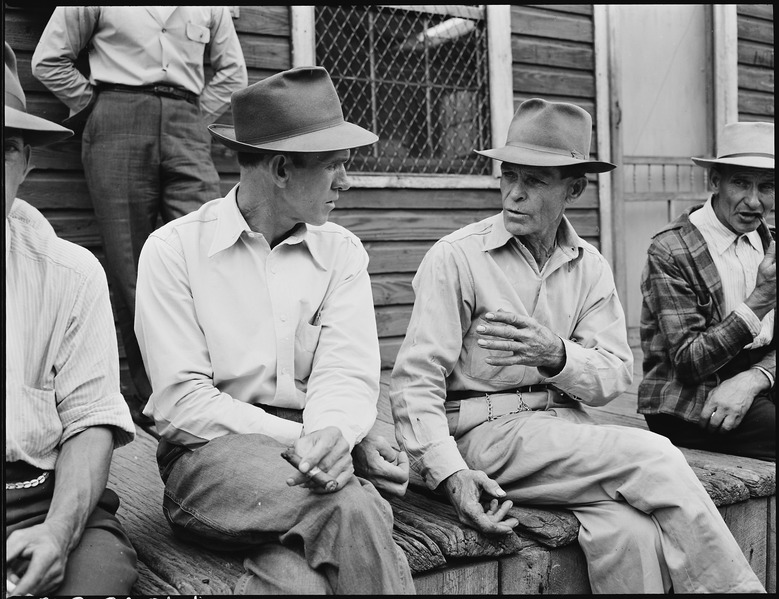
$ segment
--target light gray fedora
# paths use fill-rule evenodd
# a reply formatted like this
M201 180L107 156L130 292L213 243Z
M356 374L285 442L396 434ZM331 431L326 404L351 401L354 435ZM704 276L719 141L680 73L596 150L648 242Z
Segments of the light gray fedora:
M704 167L710 167L718 164L731 165L770 170L774 170L774 123L766 122L739 122L725 125L719 143L717 158L691 158L695 164Z

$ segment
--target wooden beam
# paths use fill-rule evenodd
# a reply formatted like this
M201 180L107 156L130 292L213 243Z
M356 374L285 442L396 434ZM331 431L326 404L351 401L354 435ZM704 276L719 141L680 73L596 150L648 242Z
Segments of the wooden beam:
M315 6L290 6L291 26L292 64L293 67L304 66L312 66L316 65L315 41L315 30L314 23L315 15Z
M598 160L611 161L610 99L609 70L609 48L608 19L605 5L594 5L593 12L596 100L596 116L595 123ZM612 173L601 173L598 177L598 191L600 234L600 250L608 262L614 267L614 244L612 222Z
M507 5L487 5L488 60L491 127L491 137L493 147L502 147L505 143L509 126L514 113L513 104L513 87L511 25L511 7ZM492 174L497 179L500 175L500 169L497 161L492 161Z
M719 138L725 124L738 121L738 57L737 6L732 4L713 4L713 8L714 84L714 150L719 147Z

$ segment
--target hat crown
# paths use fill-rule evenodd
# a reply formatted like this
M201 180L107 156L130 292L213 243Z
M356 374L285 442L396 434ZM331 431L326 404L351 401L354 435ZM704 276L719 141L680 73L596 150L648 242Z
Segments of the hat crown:
M4 55L5 71L4 86L5 106L26 112L26 98L18 77L17 66L15 55L9 44L5 41L4 46Z
M764 122L739 122L726 125L723 129L720 140L717 159L741 156L759 156L774 157L774 123Z
M236 140L247 144L258 145L324 129L345 123L339 98L328 72L323 67L298 67L276 74L234 93L231 102Z
M537 98L524 101L517 110L509 128L506 145L573 157L577 159L588 160L591 140L592 120L588 112L572 103L552 102Z

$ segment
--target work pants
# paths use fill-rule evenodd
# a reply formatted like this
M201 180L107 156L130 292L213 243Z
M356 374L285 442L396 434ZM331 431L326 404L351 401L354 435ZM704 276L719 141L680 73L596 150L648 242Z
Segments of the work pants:
M676 446L748 457L775 462L776 429L775 424L775 405L770 396L765 394L756 397L740 424L734 430L722 433L709 432L695 423L689 422L668 414L646 414L645 419L650 430L666 437Z
M88 519L84 532L78 544L68 556L63 583L52 594L64 596L128 596L138 576L136 553L115 515L120 502L117 496L111 489L106 489L98 505ZM33 488L5 490L5 539L16 530L28 528L44 522L50 506L54 487L54 473L43 483Z
M238 582L234 592L253 594L273 593L414 594L413 582L405 554L397 548L392 537L393 519L391 508L370 483L355 476L336 493L318 494L300 486L290 487L285 482L295 470L280 455L286 446L262 434L230 434L213 440L192 451L175 448L173 458L162 443L157 458L165 484L163 511L178 537L217 550L246 551L246 573Z
M680 452L667 439L644 430L610 425L596 425L582 409L556 408L551 410L516 413L479 425L456 440L461 453L471 469L481 470L498 482L514 503L565 506L573 511L580 523L579 542L587 559L591 588L595 593L666 593L672 584L674 592L765 592L711 499Z
M83 136L82 159L87 183L104 246L108 278L123 344L136 395L144 405L152 392L146 375L134 329L135 293L139 255L145 241L161 220L167 222L192 212L208 201L221 197L218 175L212 162L210 137L198 106L185 100L143 93L101 91L87 122Z

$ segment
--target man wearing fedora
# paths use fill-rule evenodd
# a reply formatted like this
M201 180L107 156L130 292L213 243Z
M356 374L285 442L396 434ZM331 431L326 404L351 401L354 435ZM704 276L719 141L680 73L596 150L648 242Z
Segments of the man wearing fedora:
M776 356L775 335L776 275L774 231L765 220L774 207L774 123L744 122L725 126L717 158L691 158L698 165L708 169L712 194L705 204L694 207L653 236L642 278L641 342L644 355L644 377L638 389L639 412L643 413L650 429L669 438L675 445L775 461L775 392Z
M327 220L342 192L350 188L345 169L351 149L376 142L376 135L344 120L340 102L327 70L320 67L300 67L271 76L231 96L234 126L210 125L211 135L238 153L240 181L227 195L154 231L141 252L137 292L136 331L153 391L145 413L154 418L161 440L157 456L165 486L164 511L174 531L183 538L212 547L247 550L246 571L234 588L238 594L309 593L413 593L414 586L404 553L393 543L393 511L372 483L388 494L404 494L408 478L408 460L385 440L368 435L377 415L380 363L367 253L353 233ZM291 466L280 455L289 446L297 456ZM360 465L371 478L370 482L353 474Z
M221 194L218 173L211 158L211 141L206 129L227 109L231 93L248 85L245 61L229 9L225 6L129 6L56 6L31 58L33 75L71 110L65 125L83 129L82 156L85 177L103 241L107 272L113 293L114 305L134 392L125 397L137 422L147 425L140 413L151 392L134 332L134 307L138 257L144 242L157 225L193 211ZM89 74L83 75L77 67L79 54L88 47ZM204 60L206 52L214 75L207 81Z
M97 259L87 250L58 237L41 212L15 196L31 167L31 148L67 139L73 131L27 112L25 95L19 82L14 51L4 43L5 103L4 107L6 284L5 353L5 564L8 595L107 595L128 594L137 577L135 552L115 515L120 500L106 485L112 450L133 440L135 428L120 391L118 351L105 274Z
M564 215L566 206L580 198L587 185L586 174L610 171L615 165L589 159L592 123L589 113L572 104L531 99L521 103L510 125L506 146L477 152L501 162L502 212L444 237L426 255L413 282L416 296L411 321L392 374L390 394L398 441L428 486L448 496L462 521L486 533L507 534L519 523L509 513L514 502L569 507L580 521L579 541L587 559L591 589L597 593L628 593L704 591L764 591L716 508L678 449L659 435L635 428L595 425L581 405L603 406L630 386L633 356L627 341L625 321L608 263L593 246L580 238Z

